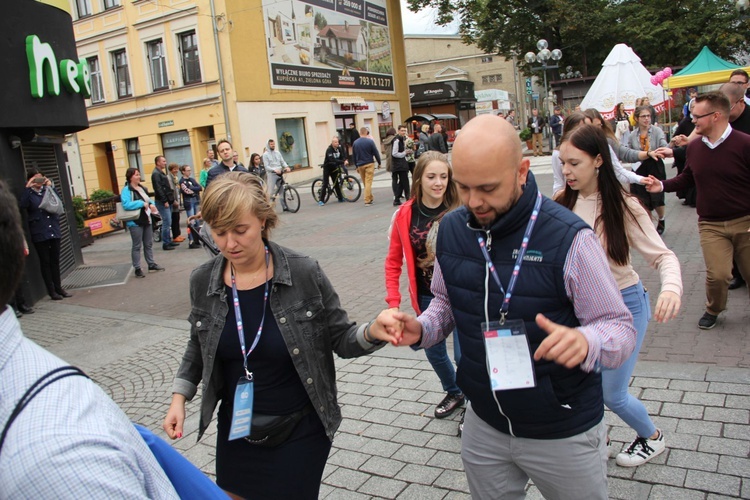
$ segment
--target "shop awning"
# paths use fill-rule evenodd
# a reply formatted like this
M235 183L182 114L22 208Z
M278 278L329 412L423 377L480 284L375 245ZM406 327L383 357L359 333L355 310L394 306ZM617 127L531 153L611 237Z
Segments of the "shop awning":
M412 121L425 121L430 122L436 119L436 117L432 115L424 113L420 114L416 114L404 120L404 123L408 123Z
M437 114L437 113L433 115L435 119L442 120L455 119L459 118L458 117L452 114Z
M362 105L366 104L364 98L357 96L334 96L330 99L335 100L338 104L342 105Z

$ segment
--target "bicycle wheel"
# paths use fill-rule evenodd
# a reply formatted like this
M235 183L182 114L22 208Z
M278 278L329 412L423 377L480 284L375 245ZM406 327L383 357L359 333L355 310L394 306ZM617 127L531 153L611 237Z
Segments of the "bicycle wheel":
M320 201L327 202L330 195L330 189L323 192L323 180L319 178L314 181L312 185L312 195L316 203Z
M284 199L286 203L287 207L290 212L295 213L299 211L300 205L300 197L298 191L294 187L287 185L285 188Z
M341 184L341 188L342 194L345 200L349 202L356 202L360 198L361 194L361 185L359 180L351 175L346 175Z

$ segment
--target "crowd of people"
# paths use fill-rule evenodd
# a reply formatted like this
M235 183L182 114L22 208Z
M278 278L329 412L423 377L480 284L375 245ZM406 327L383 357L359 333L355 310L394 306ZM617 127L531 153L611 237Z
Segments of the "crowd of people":
M558 107L548 121L534 109L529 119L535 156L542 153L542 130L549 124L554 137L552 193L542 193L519 141L514 112L506 118L483 114L467 122L454 141L451 160L441 125L401 125L386 131L384 159L365 127L359 129L350 154L335 135L325 153L324 184L334 180L339 169L353 165L364 182L364 204L371 207L374 170L384 161L392 177L394 211L384 255L386 309L366 325L350 321L331 282L315 260L270 239L279 219L271 195L280 175L290 169L273 140L244 167L228 140L218 141L218 162L210 149L197 181L189 165L170 164L158 155L152 177L154 199L141 184L140 170L128 168L121 198L125 210L140 210L138 218L126 223L132 239L132 263L137 277L144 277L141 249L149 271L162 271L152 252L153 216L161 215L162 249L170 250L180 243L179 199L189 217L202 216L220 253L193 271L190 280L190 336L173 385L171 404L162 426L172 440L183 437L187 404L202 386L197 439L201 439L218 408L216 440L216 483L232 498L316 498L335 433L343 419L337 402L334 354L344 358L368 355L387 344L423 349L446 395L434 407L434 417L444 419L465 406L460 426L461 456L473 499L522 498L529 478L546 498L608 498L606 461L613 455L618 466L636 468L664 452L669 439L628 387L652 316L658 323L673 320L680 312L683 289L679 257L663 243L665 192L694 190L700 240L706 266L706 308L696 327L712 329L725 309L731 280L750 278L750 109L745 102L748 75L737 74L717 92L691 93L680 132L668 141L647 98L630 115L618 104L613 124L592 108L563 117ZM49 180L31 173L20 205L43 230L31 232L51 298L66 296L53 261L59 258L59 232L52 214L38 207L45 190L54 189ZM606 406L634 430L635 438L619 451L612 450L603 417ZM163 479L133 443L122 451L142 473L144 490L162 487ZM635 249L661 278L654 305L631 260ZM3 237L22 266L20 230ZM681 161L679 175L667 180L663 159L672 157ZM0 221L17 230L17 213L0 205ZM9 304L18 276L12 275L0 294L1 303ZM401 273L405 274L412 313L402 310ZM21 336L6 310L0 320ZM449 356L445 341L453 335L454 359Z

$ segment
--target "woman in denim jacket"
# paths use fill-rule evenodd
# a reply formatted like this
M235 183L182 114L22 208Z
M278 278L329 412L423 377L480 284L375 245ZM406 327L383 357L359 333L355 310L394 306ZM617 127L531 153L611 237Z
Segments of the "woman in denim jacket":
M336 396L334 352L343 359L371 353L384 344L369 337L369 324L358 326L349 320L334 289L316 261L269 241L270 233L279 220L257 176L233 171L211 182L202 200L202 217L209 225L221 255L197 268L190 278L191 312L189 318L192 333L174 382L172 403L164 422L164 430L173 439L181 437L185 418L185 401L193 399L202 380L199 439L205 431L219 402L216 454L217 484L234 498L277 498L316 499L333 437L342 419ZM235 431L242 420L235 418L235 401L247 401L241 394L244 387L252 396L252 426L249 437ZM285 416L293 424L280 426L291 432L285 439L283 429L264 435L259 420ZM240 341L238 323L243 333L244 350ZM281 440L273 447L268 442Z

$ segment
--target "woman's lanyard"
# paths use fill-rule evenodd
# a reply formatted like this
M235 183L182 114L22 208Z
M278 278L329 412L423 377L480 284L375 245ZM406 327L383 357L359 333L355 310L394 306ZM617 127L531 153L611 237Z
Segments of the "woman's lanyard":
M501 316L500 320L501 324L505 322L509 307L509 303L513 292L528 245L528 243L538 216L542 201L542 193L538 192L537 198L530 218L527 225L524 235L510 279L507 292L505 290L500 280L495 267L487 250L484 238L478 235L478 242L489 269L494 279L504 296L503 302L500 312Z
M261 337L266 313L266 308L269 292L269 288L267 272L269 265L269 251L267 246L265 246L265 253L266 275L262 316L261 321L252 344L247 351L244 333L242 316L240 308L239 299L236 284L236 280L233 267L230 263L230 272L232 287L233 302L236 319L238 335L243 357L243 366L246 378L249 382L253 380L253 375L248 369L247 361L249 356L257 345Z

